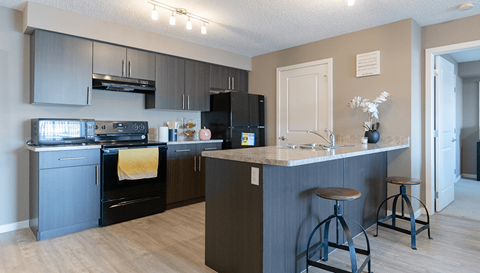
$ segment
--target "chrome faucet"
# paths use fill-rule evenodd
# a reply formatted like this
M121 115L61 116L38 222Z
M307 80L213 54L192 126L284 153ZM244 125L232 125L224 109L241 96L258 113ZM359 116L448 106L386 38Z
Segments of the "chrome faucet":
M312 130L308 130L307 133L311 133L316 135L320 137L325 140L328 144L329 145L325 145L326 148L330 148L335 146L335 137L332 131L327 129L325 129L325 131L327 134L327 138L326 138L322 135L317 132L318 131ZM328 138L330 139L327 139Z

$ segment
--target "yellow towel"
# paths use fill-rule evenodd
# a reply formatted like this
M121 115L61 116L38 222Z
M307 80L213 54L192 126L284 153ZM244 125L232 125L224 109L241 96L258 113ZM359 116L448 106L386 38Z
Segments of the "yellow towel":
M157 177L158 161L158 148L141 148L137 149L123 149L119 150L118 157L118 169L117 171L120 182L122 180L135 180L142 179L153 178Z

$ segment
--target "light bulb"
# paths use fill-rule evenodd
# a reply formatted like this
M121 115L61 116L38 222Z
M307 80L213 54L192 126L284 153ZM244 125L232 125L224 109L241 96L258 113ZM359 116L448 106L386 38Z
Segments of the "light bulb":
M186 29L191 30L192 30L192 22L190 21L190 17L189 17L187 22L186 25Z
M153 20L158 20L158 11L157 13L156 8L154 5L154 8L152 12L152 15L151 16Z
M207 32L207 30L205 24L201 27L201 34L206 34Z
M175 25L176 21L175 18L174 13L172 10L172 14L170 18L170 23L171 25Z
M348 6L353 6L354 4L354 0L348 0Z

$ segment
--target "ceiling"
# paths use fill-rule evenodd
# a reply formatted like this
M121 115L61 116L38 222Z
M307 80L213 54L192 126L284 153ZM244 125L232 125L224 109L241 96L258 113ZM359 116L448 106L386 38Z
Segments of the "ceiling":
M475 8L467 11L458 11L458 6L468 0L355 0L355 6L348 7L347 0L199 0L195 1L179 0L158 0L163 3L174 7L181 8L212 21L207 26L207 35L200 34L201 23L193 20L193 31L186 30L185 25L187 17L183 16L176 16L178 23L174 26L169 25L170 11L158 7L159 21L151 20L152 5L146 0L30 0L38 3L145 30L251 57L356 31L405 19L412 18L421 26L429 25L480 14L480 0L468 1L475 4ZM0 6L23 10L26 0L0 0Z
M471 49L473 50L468 50L455 53L450 53L449 55L459 63L474 61L479 61L480 59L480 49Z

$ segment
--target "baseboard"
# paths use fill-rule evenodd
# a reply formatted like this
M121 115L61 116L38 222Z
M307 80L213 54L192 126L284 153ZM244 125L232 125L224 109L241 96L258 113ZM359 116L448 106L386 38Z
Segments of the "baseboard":
M415 219L419 217L422 213L422 210L421 209L417 209L419 210L415 211L414 215ZM387 215L391 215L392 213L392 211L391 210L387 210ZM408 216L408 209L405 208L405 216ZM401 216L401 212L398 212L395 214Z
M29 220L25 220L27 221L24 221L8 224L0 226L0 233L3 233L17 230L30 227L29 226Z
M464 178L471 179L477 180L475 179L477 179L477 175L473 174L462 174L461 176Z
M456 178L455 182L456 184L459 180L460 182L460 179L463 177L460 175Z

